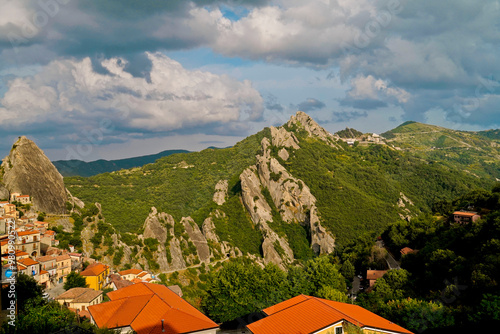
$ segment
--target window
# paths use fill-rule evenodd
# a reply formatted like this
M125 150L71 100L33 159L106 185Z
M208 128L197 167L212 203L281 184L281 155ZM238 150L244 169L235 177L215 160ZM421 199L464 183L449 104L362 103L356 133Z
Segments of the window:
M339 327L335 328L335 334L343 334L343 329L342 327Z

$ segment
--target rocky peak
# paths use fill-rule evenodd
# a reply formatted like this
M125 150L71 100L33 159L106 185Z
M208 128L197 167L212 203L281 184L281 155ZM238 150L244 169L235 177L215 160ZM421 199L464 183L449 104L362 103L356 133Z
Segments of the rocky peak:
M17 192L31 196L33 205L36 210L54 214L61 214L66 212L66 203L68 199L62 176L40 148L34 142L23 136L21 136L14 144L8 156L4 158L2 163L4 188L8 189L9 192Z
M308 115L304 112L300 111L296 111L298 112L293 116L290 119L286 124L288 128L292 128L297 127L303 129L307 132L310 137L315 137L323 141L329 145L335 148L340 148L335 142L340 138L334 135L327 131L322 127Z

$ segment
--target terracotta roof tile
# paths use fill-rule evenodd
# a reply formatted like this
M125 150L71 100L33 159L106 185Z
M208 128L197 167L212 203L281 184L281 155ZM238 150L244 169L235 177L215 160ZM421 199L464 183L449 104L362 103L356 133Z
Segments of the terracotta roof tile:
M17 260L17 262L22 264L26 266L29 266L38 264L40 263L36 261L31 259L32 258L25 258Z
M139 283L115 291L109 292L108 297L112 300L106 303L90 306L89 310L99 328L105 326L109 328L121 327L130 325L138 334L161 333L162 328L161 319L164 319L164 325L165 333L185 333L198 331L218 327L215 323L177 295L166 287L162 285L145 283Z
M476 215L478 215L478 213L474 212L467 212L457 211L453 213L453 215L457 215L461 216L472 217Z
M85 270L80 273L80 275L85 276L97 276L99 275L109 268L109 267L101 263L95 263L90 265L85 269ZM69 259L69 254L68 257Z
M56 261L56 257L48 255L44 256L42 256L37 258L37 261L41 262Z
M395 333L403 333L410 334L411 332L367 310L355 305L330 301L318 298L306 296L299 296L278 304L270 308L264 310L268 316L247 326L253 334L296 333L312 333L338 323L345 321L352 323L363 328L372 328L389 331Z
M82 295L90 291L96 291L94 290L89 288L77 287L68 290L57 297L54 299L73 299L77 298Z
M367 272L366 276L368 280L376 280L384 276L387 271L388 270L367 270Z
M126 275L132 274L137 275L144 271L143 270L137 269L129 269L127 270L119 271L118 274L123 275L121 276Z
M22 231L17 233L19 237L20 236L29 235L36 234L40 234L40 232L38 231L33 230L29 231Z
M58 262L70 259L70 256L67 254L63 254L65 255L56 256L56 261Z

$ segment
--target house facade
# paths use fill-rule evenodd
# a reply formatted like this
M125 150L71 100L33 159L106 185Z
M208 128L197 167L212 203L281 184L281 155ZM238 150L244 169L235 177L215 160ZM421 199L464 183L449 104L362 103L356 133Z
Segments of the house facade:
M27 252L30 256L35 257L40 254L40 232L35 230L31 230L29 231L22 231L17 233L18 237L16 240L16 249L25 252Z
M56 270L58 283L62 283L66 282L66 277L71 271L71 259L69 255L67 254L63 254L65 255L56 256L56 264L57 268Z
M108 283L108 278L110 271L109 266L105 265L101 263L94 263L90 265L84 270L79 274L85 278L86 282L91 289L98 290L102 290Z
M74 309L78 311L83 311L88 310L88 306L97 305L103 301L103 292L99 290L97 291L93 289L89 288L83 288L79 287L70 289L57 297L56 300L58 302L62 305L65 305L70 308Z
M457 211L453 213L453 219L455 223L462 224L466 224L477 221L482 217L476 212Z

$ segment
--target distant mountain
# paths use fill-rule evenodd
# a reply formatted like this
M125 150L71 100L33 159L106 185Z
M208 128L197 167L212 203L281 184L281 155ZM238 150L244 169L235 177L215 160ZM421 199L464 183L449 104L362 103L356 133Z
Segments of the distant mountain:
M341 138L347 139L352 138L352 139L361 137L362 135L363 137L363 133L355 129L346 127L346 129L336 132L335 135L337 135Z
M142 156L130 158L114 160L103 160L103 159L91 162L87 162L79 160L61 160L52 162L55 166L64 177L75 176L79 176L88 177L104 173L107 173L124 169L128 169L137 167L141 167L147 164L152 163L163 157L179 153L187 153L190 151L184 150L167 150L156 154Z

